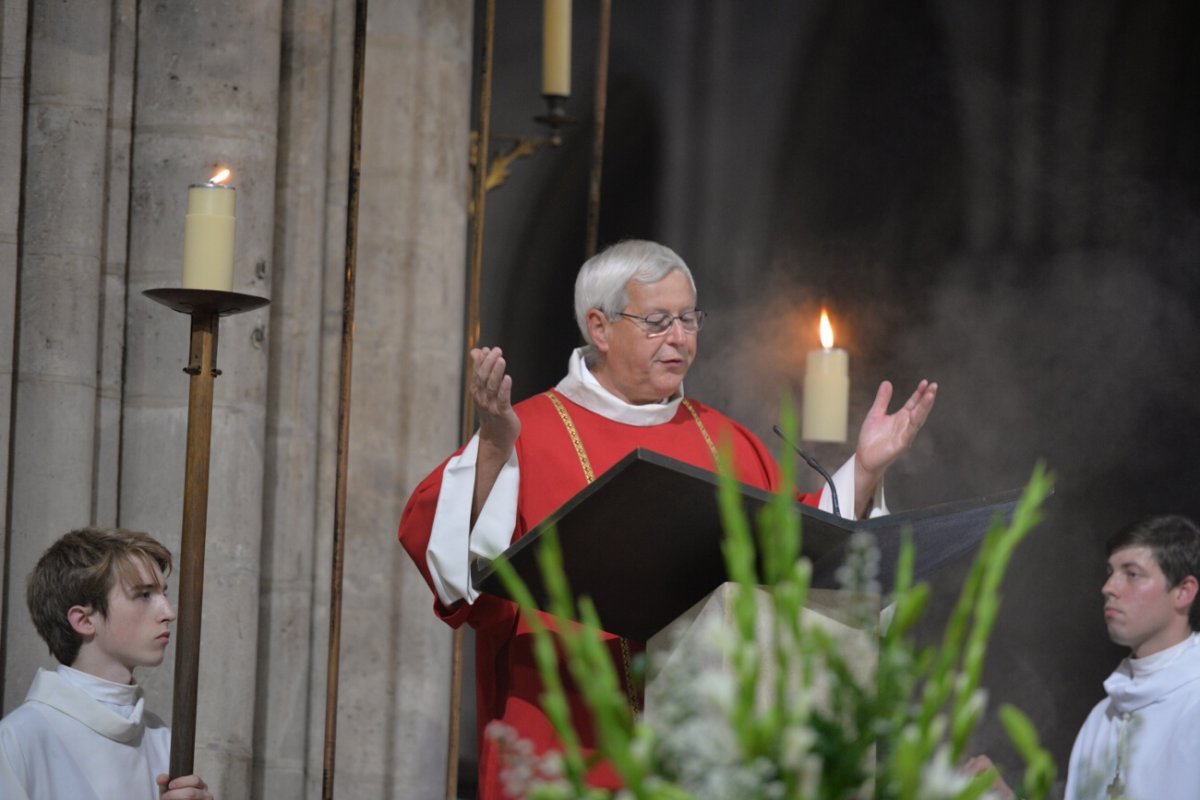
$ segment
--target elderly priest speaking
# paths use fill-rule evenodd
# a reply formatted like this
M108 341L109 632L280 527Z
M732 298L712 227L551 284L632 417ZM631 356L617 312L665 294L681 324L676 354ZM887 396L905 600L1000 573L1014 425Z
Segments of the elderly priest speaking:
M467 445L434 470L413 492L400 523L400 540L435 593L434 611L451 627L468 622L476 628L477 715L480 729L480 800L505 798L497 741L482 734L489 722L502 721L521 737L532 741L538 753L558 747L551 724L537 703L542 688L533 657L530 632L510 602L476 592L470 582L470 566L476 558L493 559L633 449L646 448L698 467L715 470L716 443L729 438L738 480L772 492L780 488L780 471L766 447L746 428L683 393L683 379L696 355L705 313L698 308L695 283L684 261L667 247L649 241L623 241L586 261L575 284L575 314L586 344L572 353L566 375L554 389L511 405L511 378L499 347L471 350L474 367L472 390L481 426ZM884 381L862 425L854 456L833 477L844 507L857 516L885 512L875 500L886 468L909 446L934 405L937 385L923 380L902 408L894 414L886 413L893 387ZM576 689L567 685L575 722L585 749L594 745L592 725ZM612 635L607 643L619 673L628 662L631 643ZM615 774L602 762L588 776L596 786L619 786ZM824 492L801 500L830 509Z

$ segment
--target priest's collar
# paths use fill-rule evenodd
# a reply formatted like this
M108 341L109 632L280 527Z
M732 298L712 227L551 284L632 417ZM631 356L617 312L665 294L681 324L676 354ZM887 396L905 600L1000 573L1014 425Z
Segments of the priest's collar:
M582 355L582 348L577 348L571 355L567 374L556 387L557 391L572 401L588 410L620 423L645 427L667 423L673 419L684 396L682 384L674 396L660 403L640 405L631 404L613 395L590 372Z

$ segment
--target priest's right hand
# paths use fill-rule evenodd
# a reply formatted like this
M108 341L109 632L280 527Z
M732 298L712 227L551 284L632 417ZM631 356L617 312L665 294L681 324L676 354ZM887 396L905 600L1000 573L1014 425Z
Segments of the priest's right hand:
M479 445L476 462L474 491L471 520L473 526L502 468L511 456L522 425L512 407L511 398L512 379L506 372L506 363L500 348L477 348L469 351L475 369L471 385L472 395L480 422Z
M485 443L507 462L520 431L520 420L512 409L511 399L512 377L506 374L506 365L501 348L474 348L470 352L474 367L471 391L480 422L480 432L481 448Z

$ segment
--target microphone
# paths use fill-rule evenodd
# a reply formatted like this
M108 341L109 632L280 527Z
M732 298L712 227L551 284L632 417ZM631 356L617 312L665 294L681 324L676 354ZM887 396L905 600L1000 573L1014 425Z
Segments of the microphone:
M778 425L774 425L773 430L777 436L794 449L808 465L820 474L826 482L831 494L832 506L834 515L840 517L840 509L837 491L833 481L828 472L821 466L819 462L786 437Z

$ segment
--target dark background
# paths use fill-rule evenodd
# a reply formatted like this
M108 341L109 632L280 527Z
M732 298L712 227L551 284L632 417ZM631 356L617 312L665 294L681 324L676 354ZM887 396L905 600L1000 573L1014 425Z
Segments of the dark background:
M700 306L711 313L686 390L747 424L769 443L782 390L801 393L804 352L816 345L816 312L826 302L852 365L851 439L880 379L892 379L905 396L922 376L939 381L938 407L912 451L889 472L887 491L893 509L912 508L1021 486L1041 458L1059 478L1045 521L1015 557L986 665L991 708L1010 701L1030 714L1063 771L1075 733L1122 653L1107 641L1100 612L1104 537L1140 516L1170 512L1200 517L1196 452L1200 444L1198 301L1200 289L1200 4L1171 2L792 2L614 2L600 245L631 237L655 238L678 251L696 275ZM481 341L505 348L519 399L557 383L578 340L570 304L574 275L583 259L598 2L575 0L572 113L581 118L558 149L517 164L512 179L488 196ZM492 132L499 135L539 133L541 2L512 0L498 4ZM934 636L965 572L965 561L939 574L926 635ZM1018 762L991 714L974 743L1014 775ZM850 454L849 444L812 448L832 467Z

